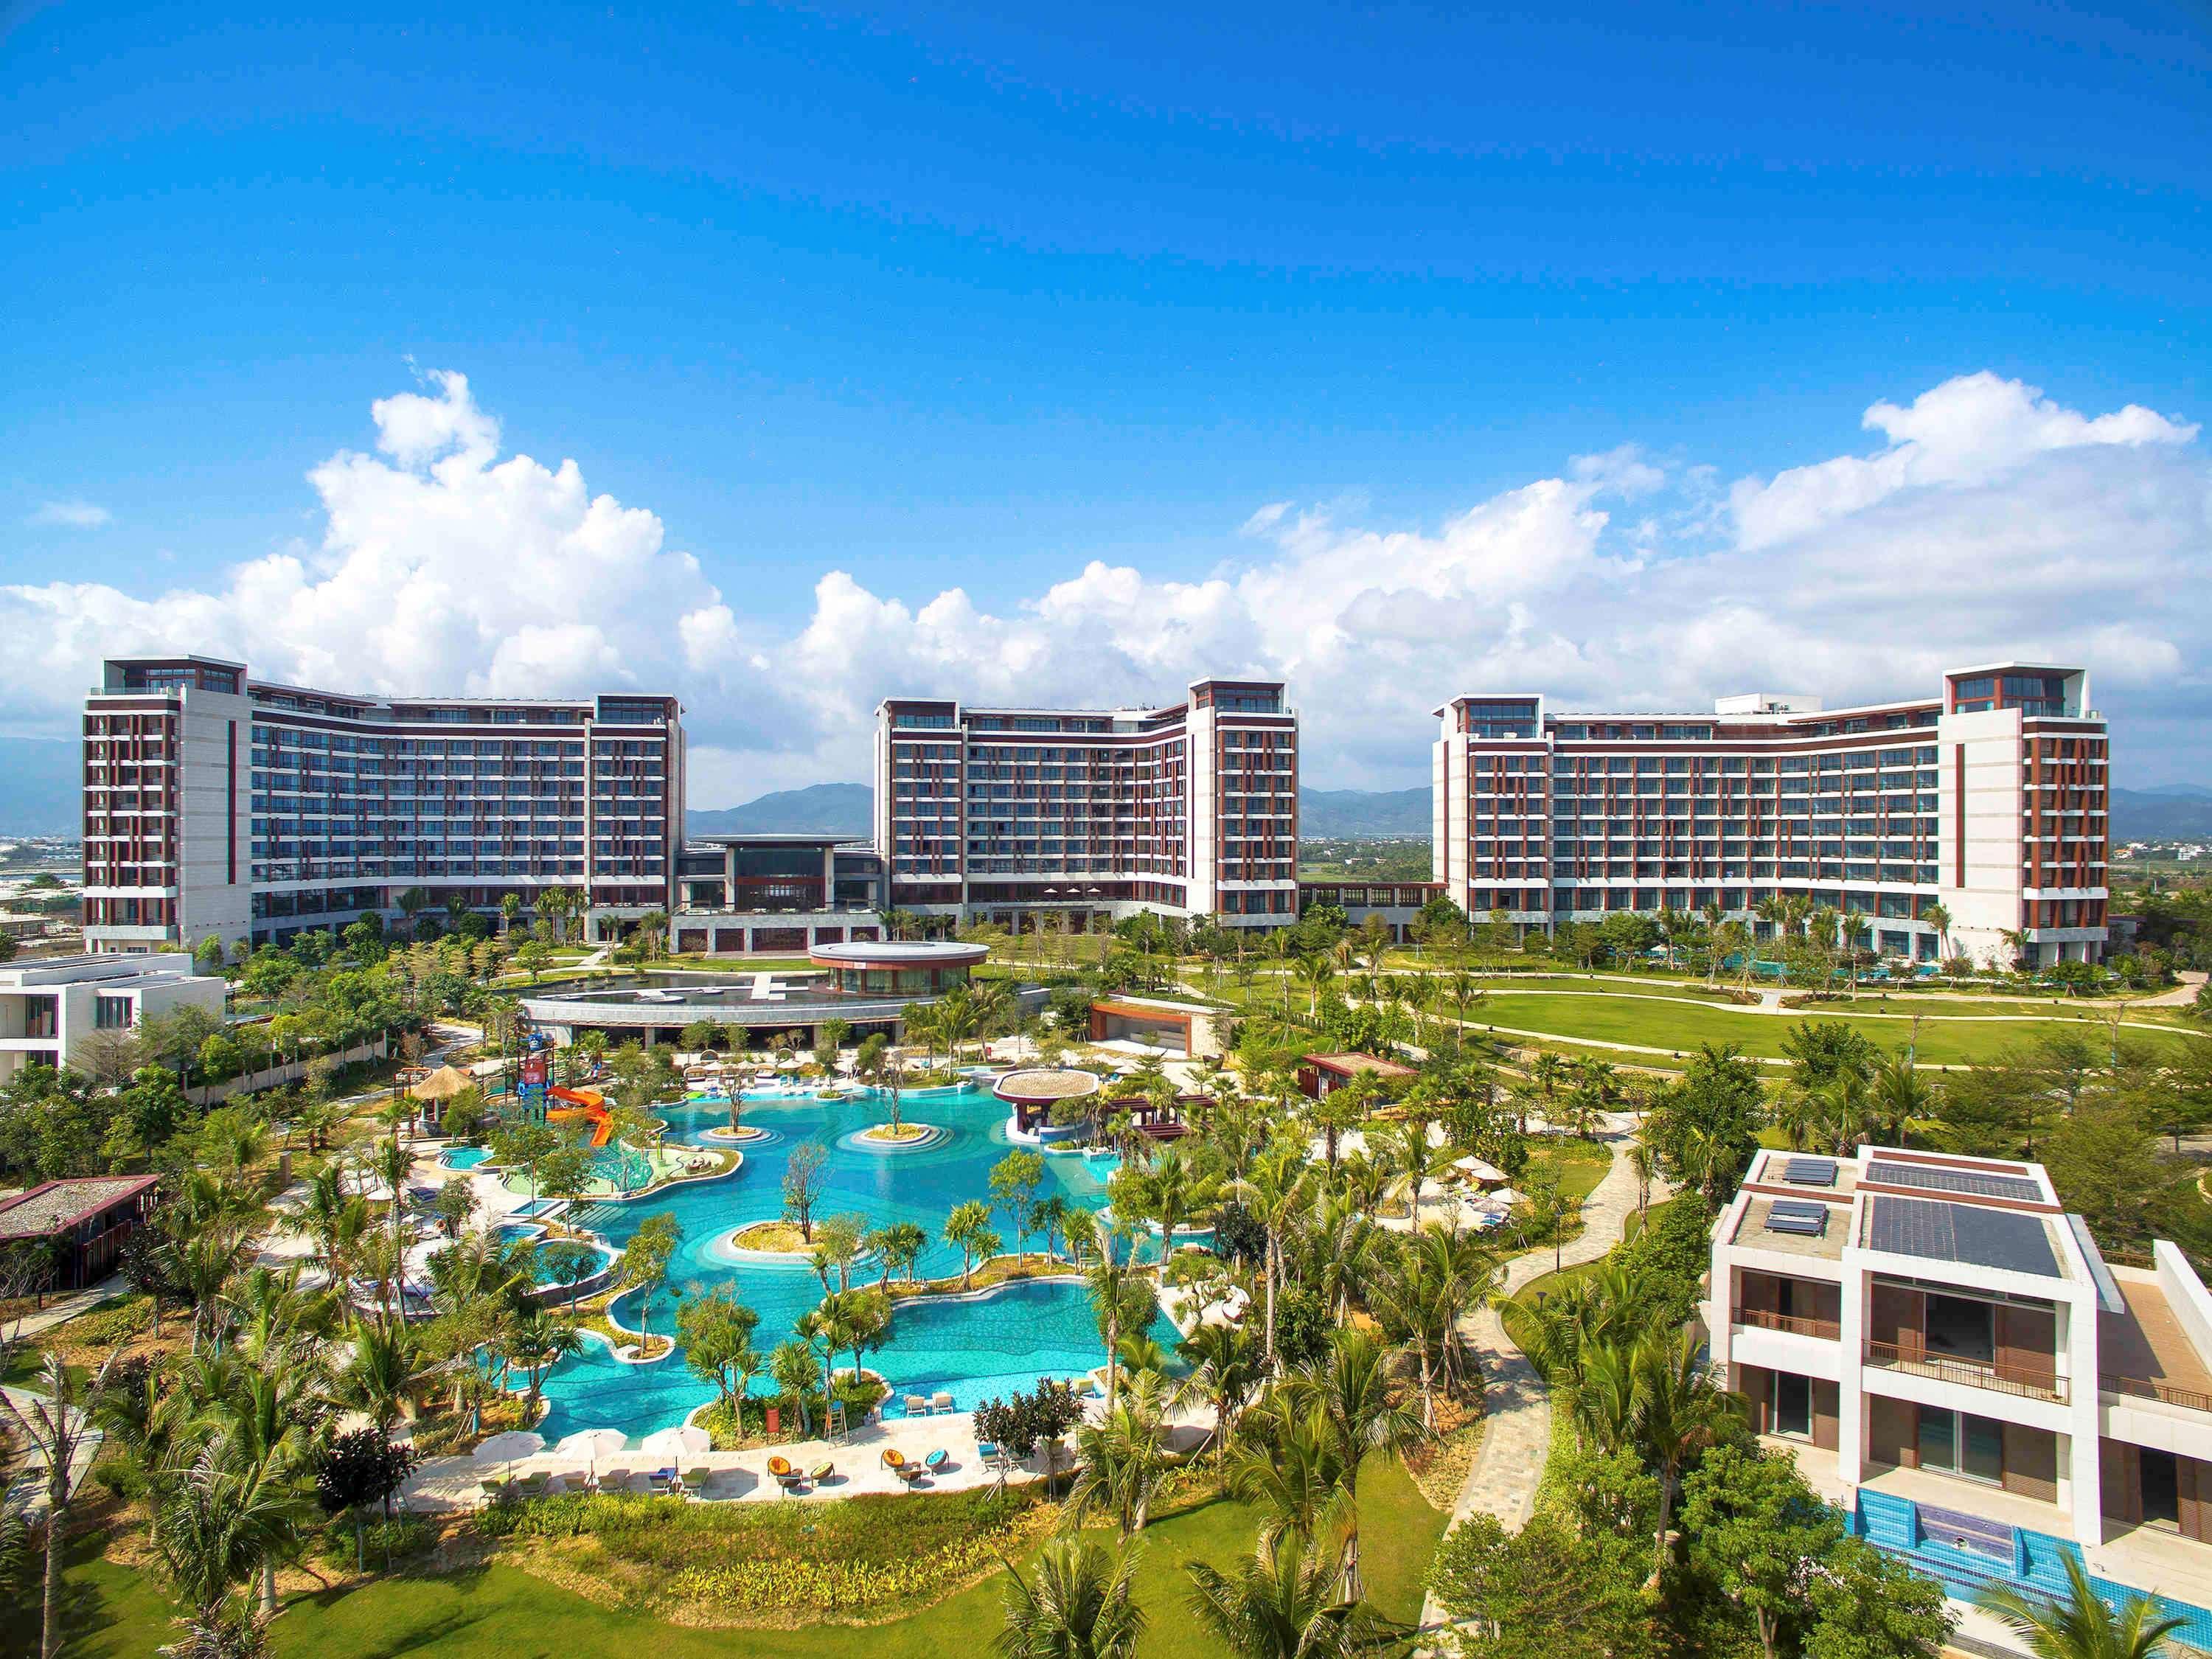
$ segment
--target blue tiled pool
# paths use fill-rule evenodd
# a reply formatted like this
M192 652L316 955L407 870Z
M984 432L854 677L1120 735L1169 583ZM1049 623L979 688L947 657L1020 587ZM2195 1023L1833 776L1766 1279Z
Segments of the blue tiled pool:
M445 1168L456 1170L471 1170L486 1162L491 1155L488 1149L477 1146L459 1146L446 1148L440 1155L439 1162Z
M734 1228L781 1214L781 1178L793 1149L812 1138L830 1143L825 1186L816 1215L857 1212L872 1225L910 1219L927 1229L933 1242L919 1265L926 1276L957 1273L962 1257L939 1237L951 1208L969 1197L988 1197L989 1169L1008 1152L1003 1103L974 1089L908 1091L902 1115L951 1131L940 1144L891 1157L838 1144L886 1115L880 1098L828 1101L786 1094L744 1097L743 1121L770 1135L744 1147L744 1166L735 1177L677 1188L642 1200L593 1206L586 1220L618 1249L648 1214L671 1212L684 1230L668 1277L683 1297L726 1285L762 1316L754 1346L765 1355L820 1298L820 1283L805 1264L739 1264L721 1253L720 1243ZM1048 1375L1064 1377L1104 1363L1086 1291L1077 1282L1012 1284L975 1297L901 1302L885 1345L864 1360L888 1379L895 1394L951 1392L960 1412ZM714 1395L713 1386L691 1374L681 1353L645 1367L623 1364L595 1342L555 1370L546 1382L550 1411L537 1431L552 1441L586 1427L615 1427L635 1436L673 1425ZM1045 1193L1058 1192L1072 1206L1102 1208L1114 1160L1065 1154L1047 1157ZM672 1144L696 1142L702 1131L727 1122L726 1102L699 1101L659 1109ZM652 1328L671 1331L676 1299L665 1291L653 1298ZM635 1293L617 1303L617 1316L633 1328L640 1318ZM1150 1334L1170 1346L1177 1334L1161 1315ZM773 1392L764 1377L755 1391Z

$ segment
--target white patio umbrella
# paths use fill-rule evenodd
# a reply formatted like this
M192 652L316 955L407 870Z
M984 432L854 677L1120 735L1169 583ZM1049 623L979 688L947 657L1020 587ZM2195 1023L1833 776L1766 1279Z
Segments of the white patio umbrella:
M678 1462L704 1455L711 1449L711 1438L707 1431L689 1425L663 1430L643 1438L640 1449L641 1455Z
M1509 1208L1523 1201L1522 1195L1509 1187L1500 1188L1487 1195L1494 1204Z
M542 1437L528 1431L507 1431L491 1436L477 1446L472 1455L479 1462L508 1462L532 1455L543 1449L545 1443Z
M595 1428L574 1433L563 1438L555 1448L556 1452L563 1456L585 1460L588 1472L596 1475L598 1462L624 1451L627 1446L627 1437L623 1431L607 1428Z
M1495 1166L1479 1158L1469 1156L1455 1160L1452 1166L1475 1181L1485 1182L1501 1182L1506 1178Z

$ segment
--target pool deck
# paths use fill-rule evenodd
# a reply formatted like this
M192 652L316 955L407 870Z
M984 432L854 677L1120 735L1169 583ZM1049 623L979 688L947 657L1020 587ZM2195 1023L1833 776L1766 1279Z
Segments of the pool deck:
M884 1449L895 1449L915 1462L941 1448L949 1455L944 1468L914 1480L911 1490L945 1492L994 1485L1000 1476L982 1463L969 1412L955 1411L920 1418L896 1417L861 1425L836 1440L815 1440L737 1452L711 1452L681 1460L684 1469L708 1469L702 1502L832 1498L908 1489L880 1460ZM483 1507L481 1484L485 1480L538 1474L574 1477L579 1488L590 1467L585 1460L548 1450L507 1463L483 1462L469 1456L441 1457L426 1461L401 1489L400 1503L411 1514L451 1513ZM800 1470L832 1461L836 1473L827 1483L787 1494L767 1474L766 1465L772 1455L784 1456ZM630 1476L622 1489L647 1493L649 1472L667 1464L653 1455L634 1450L601 1460L603 1475L626 1469ZM1170 1412L1168 1443L1181 1450L1200 1444L1210 1428L1211 1416L1200 1408ZM1041 1451L1008 1477L1014 1483L1041 1479L1044 1473ZM1072 1448L1063 1447L1056 1468L1063 1475L1073 1468ZM1087 1415L1095 1420L1104 1413L1102 1398L1087 1403ZM606 1480L602 1490L617 1489Z

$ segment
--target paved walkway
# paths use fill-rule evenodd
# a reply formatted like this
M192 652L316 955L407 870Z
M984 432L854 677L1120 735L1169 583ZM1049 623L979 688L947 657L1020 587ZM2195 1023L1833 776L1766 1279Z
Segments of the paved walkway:
M1484 1382L1483 1439L1452 1510L1451 1526L1478 1512L1492 1515L1509 1530L1517 1530L1528 1522L1544 1472L1551 1440L1552 1416L1547 1388L1534 1366L1506 1335L1496 1304L1481 1308L1461 1322L1461 1334L1478 1358ZM1557 1252L1559 1266L1572 1266L1600 1259L1619 1241L1638 1200L1637 1179L1622 1152L1635 1135L1635 1120L1627 1114L1609 1115L1601 1138L1615 1152L1610 1169L1585 1201L1583 1232ZM1542 1248L1514 1258L1504 1268L1497 1300L1500 1303L1554 1267L1554 1251ZM1442 1620L1443 1611L1431 1599L1423 1608L1423 1624ZM1654 1203L1668 1194L1665 1184L1655 1178L1651 1195Z

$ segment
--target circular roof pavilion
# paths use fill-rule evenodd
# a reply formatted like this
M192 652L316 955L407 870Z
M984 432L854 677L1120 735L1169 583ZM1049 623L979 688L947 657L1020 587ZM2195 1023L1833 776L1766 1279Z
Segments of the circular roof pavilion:
M988 946L945 941L856 941L811 945L808 957L816 966L829 969L833 985L840 991L878 995L934 994L967 981L971 969L988 958Z
M1033 1136L1041 1140L1071 1138L1088 1132L1080 1123L1051 1126L1051 1109L1063 1102L1087 1098L1098 1093L1103 1085L1095 1073L1071 1068L1033 1067L1004 1073L994 1085L994 1094L1013 1109L1012 1124L1023 1136Z

